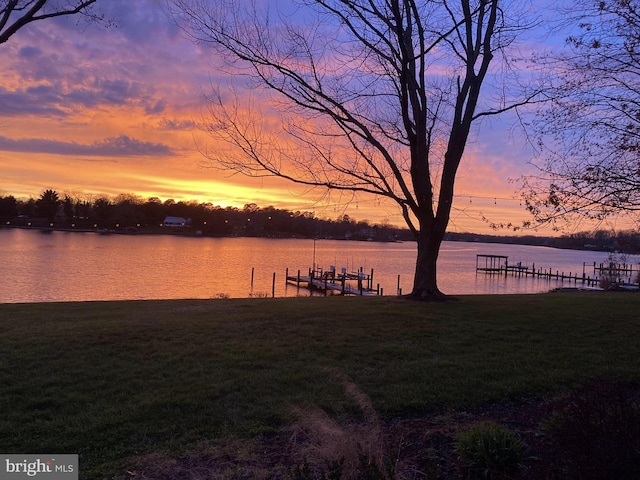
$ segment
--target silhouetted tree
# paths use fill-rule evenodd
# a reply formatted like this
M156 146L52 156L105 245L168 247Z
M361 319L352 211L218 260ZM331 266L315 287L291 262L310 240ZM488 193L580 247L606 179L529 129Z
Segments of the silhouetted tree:
M77 218L84 219L88 219L91 209L91 203L85 200L77 199L75 203L74 211Z
M274 95L261 98L264 110L276 109L282 118L281 135L277 133L270 116L268 125L262 111L256 112L253 100L228 99L228 93L218 90L211 102L210 135L230 146L207 155L218 166L252 176L274 175L309 187L382 196L397 203L416 239L418 249L412 297L422 299L444 299L437 285L436 262L452 209L455 180L471 130L479 118L504 112L530 99L508 99L495 93L481 97L481 90L494 60L513 40L524 13L506 0L304 0L297 3L307 15L272 15L259 9L260 2L240 2L233 0L174 0L174 13L196 41L214 47L223 55L235 82L241 77L249 78L251 90ZM492 71L491 79L497 81L499 73L511 72L503 57ZM293 24L299 18L306 23Z
M11 196L0 197L0 219L4 221L9 221L17 216L18 212L17 203L15 197Z
M51 189L47 189L42 193L40 197L36 202L38 214L46 218L47 222L53 224L58 209L62 203L56 191Z
M112 202L106 198L100 198L95 200L93 204L93 213L95 217L95 222L99 227L104 228L113 227L113 212L114 206Z
M157 226L161 224L166 215L165 214L163 205L161 201L156 197L152 197L146 202L142 205L142 209L144 216L144 223L147 225L152 225Z
M28 217L35 217L37 214L36 200L30 197L27 201L19 205L18 210L19 215L24 215Z
M74 203L72 199L69 195L65 195L63 202L62 201L63 207L63 211L65 215L65 220L68 226L72 224L75 216L74 211Z
M562 14L572 29L578 24L580 30L568 39L568 48L559 53L538 58L539 64L554 71L557 84L553 95L554 101L547 104L531 124L539 136L540 154L535 164L540 173L523 178L523 194L529 209L539 223L565 221L573 228L580 219L600 221L610 216L628 215L636 222L640 221L640 171L638 159L640 155L640 64L640 0L577 0Z
M140 206L141 202L139 198L134 195L128 194L122 194L115 197L113 201L113 210L112 215L114 223L121 227L136 227L141 220Z

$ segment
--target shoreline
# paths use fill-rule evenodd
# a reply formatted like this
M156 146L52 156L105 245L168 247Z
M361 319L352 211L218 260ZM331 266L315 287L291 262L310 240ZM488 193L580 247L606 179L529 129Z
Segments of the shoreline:
M447 295L447 300L443 302L429 302L407 299L405 295L379 295L370 297L357 295L320 295L265 297L229 297L224 295L207 298L192 297L176 298L102 299L80 300L52 300L24 301L12 302L0 301L0 307L5 306L74 305L108 304L177 303L194 303L228 301L241 303L245 301L251 302L261 300L266 302L281 301L288 301L292 303L299 299L345 297L351 299L360 297L370 299L377 298L383 301L422 305L437 305L441 303L447 304L474 298L494 297L499 300L505 297L513 298L520 297L541 297L553 294L575 295L604 295L613 293L626 294L637 294L638 290L621 289L615 290L609 290L594 288L582 288L564 287L546 291L542 291L534 293L513 293L509 294L501 293L453 294Z
M342 238L322 235L310 236L280 234L266 235L214 234L205 234L200 231L190 227L186 229L173 227L159 227L147 228L128 227L115 229L54 227L6 224L0 224L0 229L16 229L38 231L44 233L58 232L73 233L91 233L103 235L123 235L168 236L194 238L254 238L277 239L300 239L333 240L349 242L400 243L416 242L412 239ZM445 236L445 241L451 242L496 244L507 245L535 246L561 250L570 250L590 252L615 253L640 256L640 249L634 252L620 252L612 249L598 248L593 245L584 246L580 248L576 245L563 246L548 244L549 237L533 237L540 241L520 242L514 240L523 237L497 237L493 235L460 233L448 232Z
M71 233L91 233L103 235L125 235L134 236L138 235L153 236L160 236L164 235L177 237L200 238L254 238L277 239L302 239L333 240L351 242L399 243L411 241L411 240L366 239L356 238L340 238L325 236L320 236L280 235L239 235L235 234L227 235L222 234L218 235L198 233L198 230L188 229L182 229L178 227L159 227L165 230L130 227L119 229L81 228L57 227L10 225L0 225L0 229L16 229L38 231L44 233L60 232Z

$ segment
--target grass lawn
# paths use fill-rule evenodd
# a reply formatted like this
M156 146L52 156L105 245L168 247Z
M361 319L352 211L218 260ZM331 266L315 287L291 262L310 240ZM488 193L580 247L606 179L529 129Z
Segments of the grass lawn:
M186 452L205 441L236 437L250 437L275 431L288 423L292 406L311 403L337 414L357 410L327 368L342 371L371 398L378 413L387 420L479 407L504 399L543 398L598 377L640 381L640 295L631 293L562 292L537 295L463 296L460 301L438 304L408 302L389 297L377 298L313 297L285 299L237 299L31 304L0 304L0 451L7 453L79 453L81 479L118 478L129 458L153 452Z

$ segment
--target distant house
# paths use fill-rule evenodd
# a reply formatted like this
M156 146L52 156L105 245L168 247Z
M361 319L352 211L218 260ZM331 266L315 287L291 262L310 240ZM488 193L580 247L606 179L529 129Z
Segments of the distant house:
M166 216L162 224L165 227L170 227L174 228L179 227L187 227L191 225L191 219L189 219L182 217Z

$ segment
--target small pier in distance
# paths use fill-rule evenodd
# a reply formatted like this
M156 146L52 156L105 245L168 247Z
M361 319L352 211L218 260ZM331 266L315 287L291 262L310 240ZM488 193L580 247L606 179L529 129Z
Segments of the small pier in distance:
M610 263L591 264L583 263L582 273L566 272L551 268L546 269L536 268L536 264L527 267L520 262L510 264L506 255L489 255L477 254L476 259L476 272L483 272L489 274L520 277L534 277L571 283L577 286L579 284L583 287L599 290L603 283L608 286L628 290L638 290L638 284L639 272L637 266L634 270L634 265ZM591 270L593 267L593 277L587 275L587 270Z
M364 274L362 267L358 272L352 273L348 273L345 268L341 268L341 272L336 272L335 266L331 266L330 269L325 271L321 268L309 269L308 275L301 275L300 270L294 275L290 275L288 268L286 272L286 282L295 285L299 288L306 288L310 290L322 291L326 294L331 292L343 295L356 295L369 296L382 295L382 290L378 284L375 289L373 286L373 268L370 274Z

